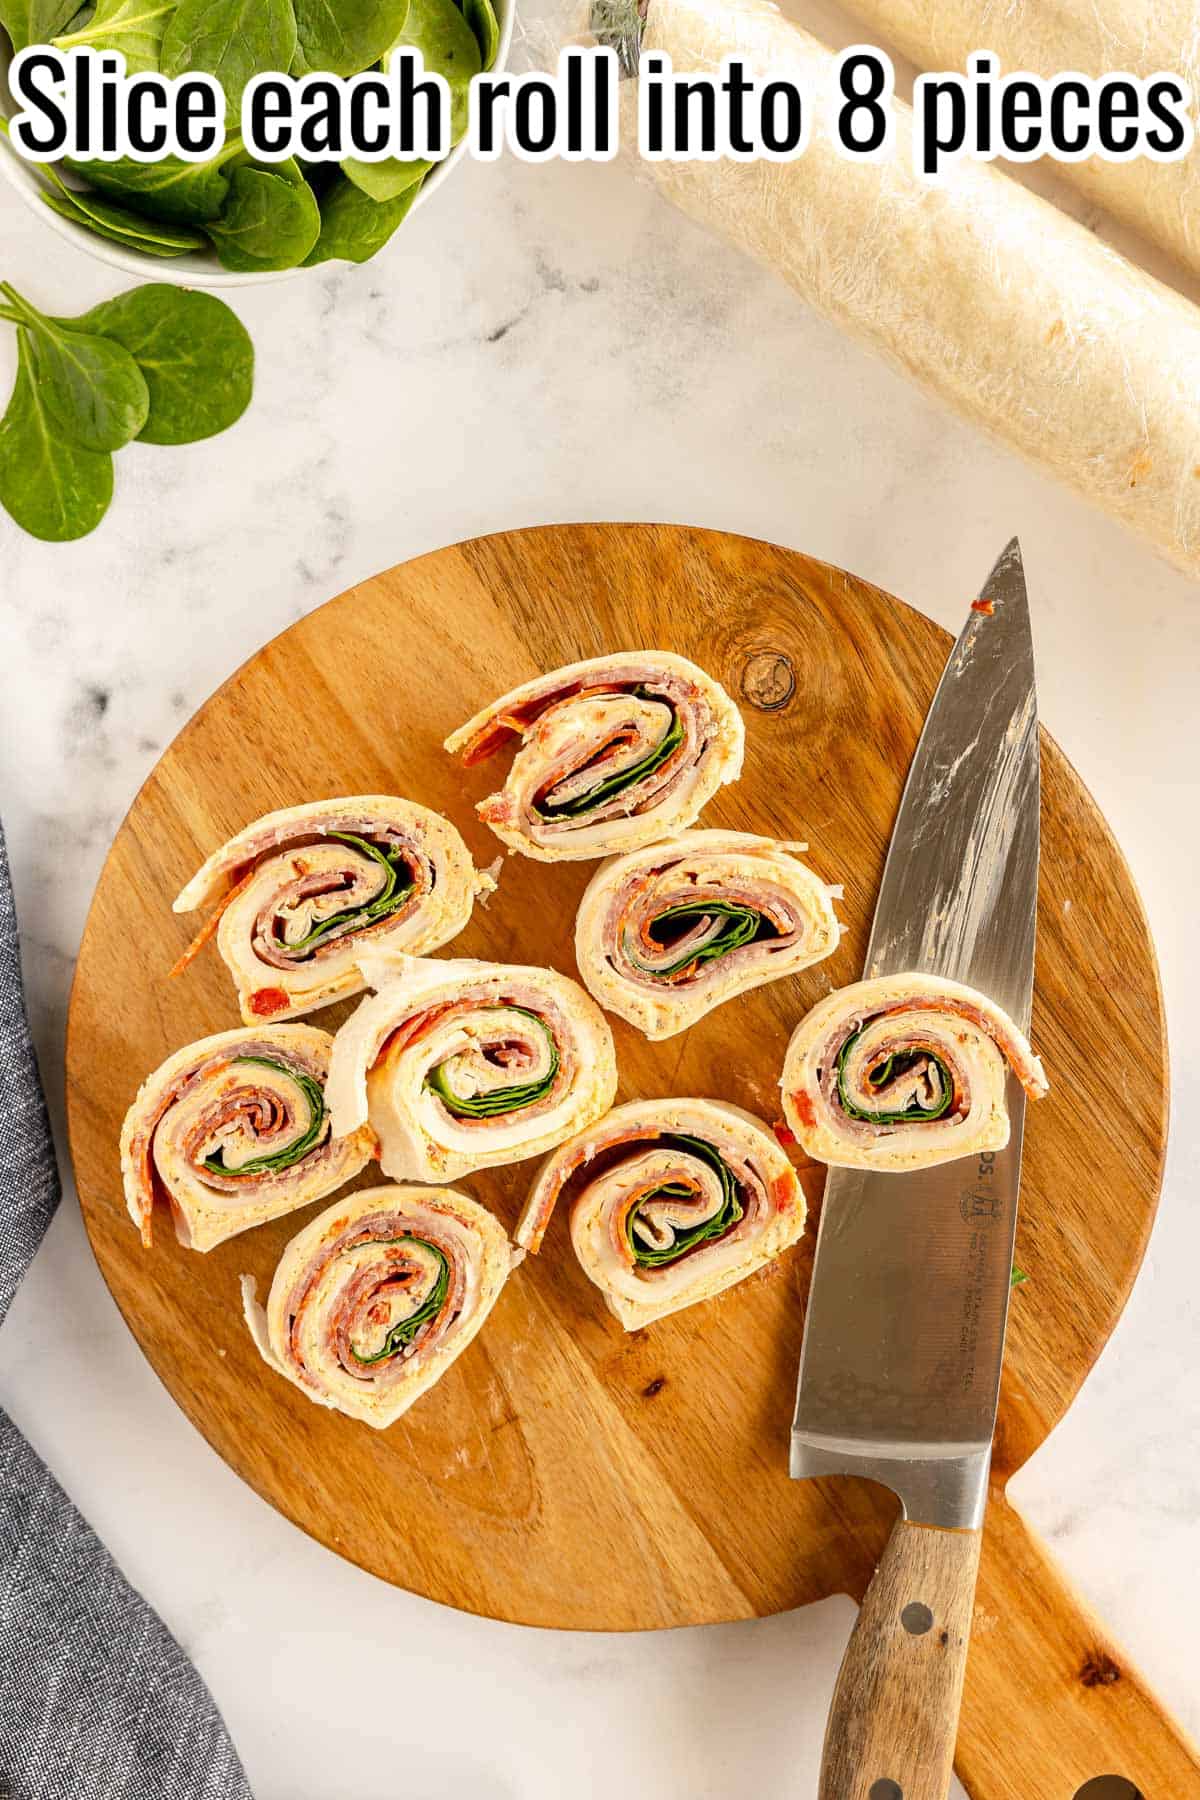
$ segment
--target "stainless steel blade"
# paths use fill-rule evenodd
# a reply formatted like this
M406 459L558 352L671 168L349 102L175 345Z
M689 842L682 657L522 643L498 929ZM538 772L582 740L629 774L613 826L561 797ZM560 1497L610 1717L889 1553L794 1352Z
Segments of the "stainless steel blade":
M911 1174L829 1170L803 1345L792 1441L792 1475L856 1473L892 1486L912 1520L948 1527L976 1526L982 1520L1000 1377L1019 1186L1025 1095L1010 1075L1007 1094L1013 1133L1005 1150ZM1032 997L1039 842L1040 768L1033 655L1021 554L1014 538L989 576L952 653L930 709L904 791L880 890L864 974L874 976L917 970L962 980L986 992L1027 1029Z

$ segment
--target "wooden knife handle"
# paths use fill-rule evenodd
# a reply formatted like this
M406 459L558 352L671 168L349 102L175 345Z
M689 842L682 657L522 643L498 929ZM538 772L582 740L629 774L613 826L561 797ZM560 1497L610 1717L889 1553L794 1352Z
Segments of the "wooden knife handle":
M951 1777L981 1545L979 1531L947 1531L900 1521L895 1526L864 1599L836 1683L824 1745L818 1800L946 1800Z

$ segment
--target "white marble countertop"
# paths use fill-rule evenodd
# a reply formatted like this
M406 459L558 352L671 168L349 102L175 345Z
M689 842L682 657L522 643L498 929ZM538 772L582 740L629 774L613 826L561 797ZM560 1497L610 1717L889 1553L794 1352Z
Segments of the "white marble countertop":
M1194 1631L1200 1596L1196 1269L1200 1266L1200 978L1194 946L1200 782L1200 595L1123 533L941 411L802 307L781 286L682 221L623 169L508 163L465 166L371 268L317 272L237 299L260 353L253 413L228 437L181 451L135 448L120 457L118 501L99 533L75 547L36 546L0 516L0 791L24 929L30 1003L55 1115L61 1118L62 1028L73 959L93 882L122 813L164 745L211 689L273 632L362 577L434 546L493 529L572 518L686 521L764 536L841 564L895 591L951 627L1008 535L1021 532L1035 611L1042 716L1091 786L1130 858L1157 934L1173 1033L1175 1122L1164 1200L1144 1271L1119 1330L1065 1424L1014 1485L1013 1495L1169 1705L1200 1732ZM653 1800L812 1792L828 1695L853 1612L845 1600L750 1625L630 1638L557 1635L479 1622L392 1590L311 1543L240 1483L178 1412L134 1344L99 1278L70 1192L0 1337L0 1397L205 1672L239 1745L258 1799L558 1800L562 1794ZM1 273L52 311L79 311L123 283L59 242L6 191L0 191Z

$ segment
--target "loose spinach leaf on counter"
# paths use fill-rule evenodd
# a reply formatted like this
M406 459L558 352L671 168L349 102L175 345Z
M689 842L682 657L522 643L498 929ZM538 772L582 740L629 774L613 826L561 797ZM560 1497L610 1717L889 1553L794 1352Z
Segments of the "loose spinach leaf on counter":
M420 186L419 181L391 201L374 201L345 176L340 175L322 196L320 204L320 236L305 260L305 267L311 267L332 260L342 260L359 264L369 261L387 242L399 227L415 202Z
M364 72L376 64L395 43L402 30L409 7L409 0L340 0L336 7L327 0L294 0L298 39L294 73L325 72L346 76Z
M294 161L286 161L268 169L251 166L238 167L232 174L229 198L219 218L211 222L207 228L223 267L238 272L282 270L302 265L320 234L320 214L316 198Z
M112 454L89 450L58 435L46 410L33 373L29 332L19 329L18 372L9 405L0 426L0 502L21 528L42 541L65 542L84 537L100 523L111 501L113 489Z
M175 9L174 0L99 0L92 15L82 26L73 20L71 30L56 37L54 47L66 51L85 47L97 51L119 51L124 55L128 74L159 72L164 31Z
M0 0L0 25L7 34L15 52L33 45L48 43L56 36L62 33L77 11L77 0Z
M243 91L250 78L257 73L288 71L296 55L297 32L292 0L179 0L162 41L160 71L169 77L202 71L220 80L227 99L227 115L233 122L239 121Z
M140 369L149 391L149 415L138 436L142 442L173 446L190 443L219 434L234 424L248 408L253 392L254 352L250 336L232 310L212 295L162 284L149 284L100 304L72 323L74 328L108 338L128 351Z
M126 348L106 338L67 327L38 313L10 285L0 283L0 292L21 321L29 369L41 403L59 435L94 453L118 450L137 436L147 421L150 403L147 383L133 357Z
M67 166L101 193L160 220L201 226L218 217L230 194L230 166L246 156L240 137L233 134L216 157L200 165L169 156L156 163L140 163L128 158L110 162L80 162L67 158Z

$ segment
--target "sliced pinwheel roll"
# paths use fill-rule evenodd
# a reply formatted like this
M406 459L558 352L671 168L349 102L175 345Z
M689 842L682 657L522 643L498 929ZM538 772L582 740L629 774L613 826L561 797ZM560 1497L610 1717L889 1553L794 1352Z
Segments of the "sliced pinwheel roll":
M808 847L736 832L693 830L672 841L637 850L603 864L585 891L577 916L576 953L580 975L598 1001L655 1040L674 1036L725 1001L824 959L837 947L842 929L832 907L842 889L828 886L790 852Z
M359 1191L333 1204L294 1237L277 1265L265 1309L257 1301L254 1279L241 1278L246 1323L264 1360L314 1401L381 1430L390 1425L443 1375L481 1329L520 1253L512 1249L501 1226L485 1208L449 1188L384 1186Z
M176 913L213 905L214 911L173 972L182 970L215 932L220 953L233 976L244 1021L296 1017L363 990L359 953L385 947L417 955L438 948L459 934L469 921L476 898L495 889L493 877L474 869L468 849L454 826L441 815L414 803L388 796L357 796L317 802L269 814L250 825L211 856L174 902Z
M121 1163L127 1207L146 1247L152 1242L152 1215L156 1197L169 1202L180 1243L204 1252L236 1234L330 1195L361 1170L374 1154L374 1139L368 1128L335 1139L325 1095L332 1040L327 1032L305 1025L269 1025L234 1030L205 1038L177 1052L144 1082L125 1119L121 1137Z
M737 1107L703 1098L632 1102L614 1109L604 1120L572 1138L545 1161L529 1195L516 1235L518 1245L536 1253L559 1195L565 1191L572 1200L570 1232L579 1263L626 1330L634 1330L724 1290L766 1264L802 1235L807 1208L796 1173L777 1140L761 1121Z
M335 1037L328 1092L335 1130L349 1134L369 1122L378 1139L381 1167L394 1179L436 1182L538 1155L608 1111L618 1080L611 1032L601 1011L575 982L550 969L478 961L378 957L363 961L368 982L380 991L363 1002Z
M1011 1066L1031 1100L1041 1098L1049 1088L1041 1063L1009 1015L979 992L955 981L914 973L860 982L835 991L808 1013L791 1036L781 1083L786 1120L806 1152L816 1160L834 1165L897 1171L919 1168L1004 1147L1011 1131L1006 1102L1006 1070Z
M738 779L743 761L744 729L739 712L722 687L691 661L664 651L637 651L575 663L520 686L490 705L446 740L446 748L470 766L519 741L505 787L476 806L479 815L505 843L528 856L544 861L592 859L631 849L668 836L690 826L721 785Z

